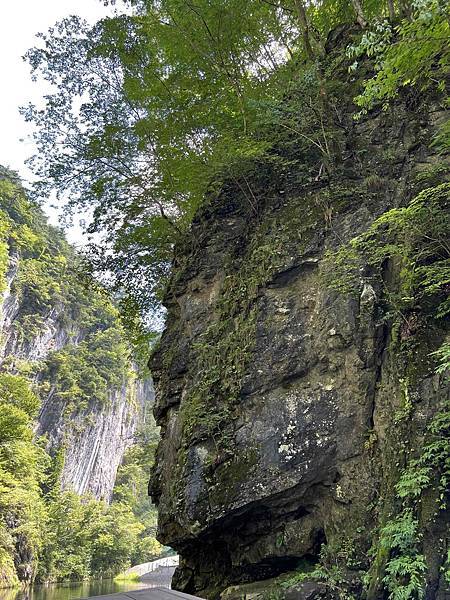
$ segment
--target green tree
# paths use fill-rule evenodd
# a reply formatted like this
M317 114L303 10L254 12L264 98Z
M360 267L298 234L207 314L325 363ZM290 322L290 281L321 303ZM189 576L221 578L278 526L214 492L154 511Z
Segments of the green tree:
M340 24L357 20L365 30L353 46L354 57L372 49L379 69L374 79L370 77L357 101L365 111L377 100L384 102L395 96L399 87L415 82L420 72L422 81L431 82L436 64L443 70L448 64L445 46L448 35L444 3L439 0L416 0L411 11L407 2L322 0L314 3L301 0L274 1L206 0L145 0L129 2L134 12L102 20L91 28L77 17L67 18L41 37L43 45L27 52L34 78L43 77L56 86L55 92L46 97L44 110L30 105L23 111L27 119L35 123L38 152L31 162L40 179L36 191L46 197L50 189L69 199L67 209L92 212L92 222L87 231L101 236L101 242L90 245L89 256L93 271L121 294L122 309L131 325L136 311L147 317L157 304L169 273L173 246L189 225L200 203L226 179L236 180L253 206L257 205L244 173L263 157L272 156L277 137L272 126L277 109L281 109L308 73L315 69L320 92L311 105L309 96L296 105L295 115L315 110L315 131L304 132L278 120L278 127L297 132L315 148L324 126L323 120L335 112L326 88L324 45L331 30ZM329 155L336 149L332 144L320 151Z
M116 309L99 285L87 287L79 275L77 257L59 231L48 226L39 207L28 199L17 178L6 169L0 168L0 278L4 277L11 255L19 257L19 269L10 287L19 302L18 314L13 325L16 335L32 341L49 314L55 315L68 338L67 344L38 362L20 360L17 356L8 356L2 362L0 373L0 585L13 585L22 582L84 579L96 575L113 575L131 563L137 548L141 548L146 508L142 505L142 518L134 513L134 497L111 506L87 496L82 498L70 491L61 491L61 472L64 462L64 447L51 456L45 451L46 438L35 438L33 430L40 406L40 398L63 404L68 414L97 405L95 410L108 401L109 393L133 382L136 375L132 370L131 351Z
M377 23L371 31L364 35L360 43L349 48L349 54L356 57L365 53L375 58L376 74L364 82L363 91L356 99L356 103L361 107L363 113L380 104L387 108L392 100L398 96L403 88L415 86L422 91L431 88L445 92L445 78L448 73L450 58L450 51L448 41L450 36L449 13L448 3L440 0L418 0L412 3L413 12L398 24L394 26L386 21Z
M158 438L158 430L151 414L147 414L142 428L138 435L136 442L126 453L117 474L113 497L113 506L116 504L128 506L137 520L141 523L142 528L138 536L137 543L132 547L131 560L132 564L138 564L155 559L163 552L163 548L155 538L157 526L157 510L149 498L147 489Z
M36 124L38 152L31 162L41 179L36 188L45 196L51 187L69 199L68 208L93 211L89 232L105 235L103 241L90 247L90 256L95 273L107 273L111 287L124 291L123 306L148 314L157 301L169 272L173 245L187 227L207 191L218 187L223 178L237 178L273 145L273 129L261 137L261 122L267 114L267 102L284 102L305 63L318 61L323 54L323 44L331 28L342 20L356 17L346 2L326 1L318 5L299 1L277 2L226 0L217 2L180 0L132 2L136 14L104 19L91 28L75 17L65 20L42 36L43 47L31 50L27 56L35 77L43 77L56 86L56 92L47 97L44 110L31 106L24 110L25 117ZM246 191L251 204L251 188Z
M0 571L0 579L10 585L17 582L17 577L29 581L34 578L35 572L29 570L29 566L20 562L14 565L12 558L20 559L25 556L34 557L41 550L43 524L45 520L45 508L40 493L40 483L42 482L47 464L47 457L40 447L33 442L32 418L36 415L40 402L30 389L29 385L22 377L0 373ZM21 554L16 553L15 549L20 540Z

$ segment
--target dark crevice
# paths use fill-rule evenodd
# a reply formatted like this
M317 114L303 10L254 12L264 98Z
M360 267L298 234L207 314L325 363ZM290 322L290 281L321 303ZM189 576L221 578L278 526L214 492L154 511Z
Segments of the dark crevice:
M291 516L291 520L293 521L298 520L310 514L310 511L305 508L306 507L300 506Z
M277 273L267 285L268 288L284 287L288 283L294 279L298 277L308 270L313 270L317 268L318 264L318 259L311 256L311 258L305 257L303 261L298 265L292 267L281 272Z
M377 388L381 380L383 361L383 357L387 347L388 337L388 327L384 324L379 326L375 334L376 335L375 362L375 373L373 389L370 400L371 400L371 404L368 427L372 430L374 427L374 417L376 406L375 399L377 391Z
M233 585L272 578L291 571L308 569L319 561L322 546L327 543L324 529L320 526L310 529L308 535L309 542L305 549L288 552L283 551L283 537L287 527L295 522L309 517L314 511L315 504L325 488L321 483L312 484L307 494L298 495L298 486L266 499L264 505L261 500L238 511L216 523L204 534L198 537L193 543L189 543L178 549L187 560L183 567L178 571L174 584L182 591L200 594L203 589L208 590L209 595L216 583L227 581L228 585ZM266 538L272 548L272 553L258 557L258 546ZM280 545L274 543L279 537ZM198 571L198 564L203 568Z
M248 565L240 574L236 573L236 583L244 582L247 578L251 581L268 579L292 571L310 566L314 566L318 561L318 556L311 554L307 554L301 557L295 556L272 557L268 557L259 563Z
M248 582L266 580L295 570L308 571L318 564L322 547L328 543L323 529L319 528L313 534L310 550L302 555L294 554L288 554L277 556L267 556L256 562L241 563L239 566L233 565L232 556L235 549L234 545L228 545L224 538L217 537L202 544L190 547L186 556L195 556L201 559L203 568L201 573L194 574L193 570L186 564L183 569L177 570L174 582L176 588L188 593L201 593L201 589L207 589L211 584L211 580L226 574L226 578L229 585L243 584Z

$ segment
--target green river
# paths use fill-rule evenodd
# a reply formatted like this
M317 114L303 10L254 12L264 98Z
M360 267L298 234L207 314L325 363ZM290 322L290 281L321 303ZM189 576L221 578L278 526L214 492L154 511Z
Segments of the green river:
M129 582L117 583L112 580L104 579L104 580L81 582L74 582L58 584L33 586L25 589L0 589L0 600L71 600L77 598L83 598L91 596L101 595L140 589L162 585L152 581L136 582Z

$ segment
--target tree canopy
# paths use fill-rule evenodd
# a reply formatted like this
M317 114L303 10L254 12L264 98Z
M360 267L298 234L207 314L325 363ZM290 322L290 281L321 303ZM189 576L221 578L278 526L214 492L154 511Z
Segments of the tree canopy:
M120 295L123 311L132 322L136 313L147 316L158 305L170 268L173 245L183 233L208 192L218 188L225 177L240 180L255 158L265 157L274 143L274 121L279 129L292 129L292 116L282 112L286 98L311 76L318 84L316 97L306 94L293 111L300 115L312 109L325 112L324 95L325 43L330 32L339 25L356 22L360 29L348 51L354 59L368 55L374 59L375 69L365 82L356 101L365 112L380 103L386 105L404 85L443 85L441 75L448 64L448 8L443 0L417 0L411 3L392 0L341 1L267 0L128 0L128 11L102 20L91 27L77 17L67 18L40 37L40 44L26 54L34 77L47 79L54 87L41 108L31 105L23 109L26 118L36 125L37 154L30 161L39 178L35 192L45 198L53 188L69 212L84 211L89 222L88 232L94 235L88 253L93 268ZM299 135L318 147L314 129ZM411 50L420 44L421 51L411 63Z

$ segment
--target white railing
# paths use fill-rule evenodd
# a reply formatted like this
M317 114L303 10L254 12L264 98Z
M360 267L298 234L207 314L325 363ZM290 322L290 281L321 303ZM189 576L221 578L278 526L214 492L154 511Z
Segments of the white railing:
M164 558L134 566L131 567L125 571L125 574L135 574L140 577L148 573L152 573L161 568L174 567L179 565L179 556L170 556Z

